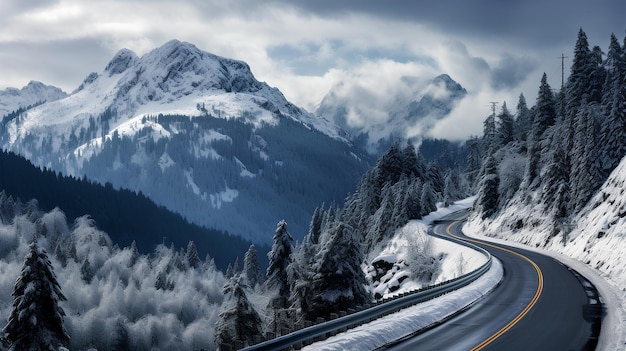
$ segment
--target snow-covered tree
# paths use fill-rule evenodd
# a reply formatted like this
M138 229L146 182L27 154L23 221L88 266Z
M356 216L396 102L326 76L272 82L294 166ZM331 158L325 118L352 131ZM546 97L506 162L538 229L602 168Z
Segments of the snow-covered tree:
M215 325L215 343L218 348L225 345L234 346L234 341L241 341L244 347L254 344L254 336L262 335L262 327L261 318L248 299L237 277L229 279L223 288L224 300L220 308L219 318Z
M517 106L517 117L515 121L515 131L517 139L523 141L527 141L531 128L532 124L532 115L530 110L527 105L526 99L524 95L520 94Z
M25 259L20 275L15 284L12 294L14 298L13 307L4 331L7 339L11 345L10 350L56 350L60 347L68 347L69 336L63 325L65 314L64 310L59 306L59 302L66 300L57 281L50 261L45 250L39 246L35 237L29 248L29 252Z
M497 128L497 138L500 146L504 146L513 141L515 137L514 126L514 117L509 111L505 101L502 106L501 111L498 115Z
M198 268L201 262L195 243L193 241L189 241L188 246L187 244L186 258L187 264L188 264L190 268Z
M256 248L252 243L249 248L244 257L243 273L247 282L249 287L254 289L258 284L262 283L262 275L258 260Z
M273 239L273 244L271 250L268 254L269 261L266 273L266 289L271 296L267 309L274 310L286 309L290 305L289 300L291 292L288 271L288 267L291 262L291 256L293 249L291 244L293 240L287 229L287 223L283 220L278 222ZM272 319L272 329L278 332L281 328L290 326L288 321ZM273 314L277 316L280 314Z
M328 319L331 312L346 311L346 310L368 302L371 298L369 291L366 289L367 281L361 267L364 257L360 242L351 227L343 223L337 223L325 237L316 258L313 269L314 275L308 292L309 302L304 313L308 320L315 320L318 316Z
M482 172L483 176L480 182L480 188L474 205L477 212L482 214L482 218L487 218L493 215L498 210L499 200L499 195L498 191L500 183L497 164L493 156L489 156L485 161Z

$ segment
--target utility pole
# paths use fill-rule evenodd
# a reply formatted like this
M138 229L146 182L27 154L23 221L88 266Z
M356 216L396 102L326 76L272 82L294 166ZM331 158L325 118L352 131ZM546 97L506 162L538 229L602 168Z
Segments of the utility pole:
M562 78L562 82L561 89L563 88L564 84L564 59L569 57L564 56L563 52L562 54L559 58L561 59L561 64Z

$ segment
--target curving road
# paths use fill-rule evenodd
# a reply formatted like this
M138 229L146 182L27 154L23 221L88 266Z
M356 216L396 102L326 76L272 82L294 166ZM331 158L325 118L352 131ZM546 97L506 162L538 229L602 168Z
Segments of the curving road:
M461 229L468 212L451 214L433 228L436 234L447 235L468 240L484 248L501 261L505 272L501 284L485 297L463 312L442 324L419 334L411 338L388 345L384 349L395 350L472 350L504 350L508 351L523 350L575 350L595 350L594 335L598 335L601 309L595 288L584 278L552 258L529 251L472 239L463 235Z

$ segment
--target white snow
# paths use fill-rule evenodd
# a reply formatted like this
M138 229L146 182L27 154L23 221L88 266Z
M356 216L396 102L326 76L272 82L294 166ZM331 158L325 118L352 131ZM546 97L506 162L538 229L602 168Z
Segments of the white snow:
M424 328L445 318L464 308L479 299L487 292L494 288L502 278L503 273L501 263L495 258L491 269L481 277L471 284L463 288L437 298L405 309L401 311L376 320L367 324L351 329L347 332L339 334L323 341L317 342L303 348L303 350L372 350Z
M210 200L212 206L219 209L222 205L222 203L227 202L232 202L237 197L239 193L236 189L232 189L227 186L226 185L226 189L220 192L209 195Z

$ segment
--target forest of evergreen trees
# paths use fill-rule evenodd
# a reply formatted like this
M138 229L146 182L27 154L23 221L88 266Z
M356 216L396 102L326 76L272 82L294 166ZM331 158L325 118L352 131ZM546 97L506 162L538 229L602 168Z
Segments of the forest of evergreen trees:
M435 210L438 202L451 202L469 196L468 187L460 168L442 169L434 162L427 163L410 142L404 147L394 144L361 179L355 192L347 197L343 206L319 206L313 214L308 232L301 243L295 246L286 222L280 221L274 234L265 283L260 285L256 273L249 273L248 267L239 273L226 274L231 279L224 288L225 298L229 303L222 306L219 320L216 326L216 342L219 346L239 339L244 345L253 343L262 330L279 336L283 330L293 330L294 326L304 326L306 321L314 322L320 318L328 320L331 313L348 310L369 303L373 300L371 282L366 277L362 267L375 254L393 237L397 229L403 227L410 219L418 219ZM258 312L248 299L247 294L258 294L260 288L269 303ZM422 267L425 271L433 267ZM425 277L433 277L432 272Z
M611 35L607 53L598 46L590 47L585 32L581 29L578 34L569 77L561 89L555 92L548 84L546 73L541 79L535 105L529 108L523 95L520 96L515 115L510 112L504 103L499 114L491 114L484 122L483 138L470 140L469 144L474 146L468 158L468 177L479 190L475 208L483 218L490 218L511 201L540 206L554 221L554 235L559 230L559 226L582 209L626 154L626 38L621 45L615 35ZM517 229L533 225L533 221L520 219L516 224Z
M4 207L0 212L0 219L11 220L15 214L15 209L30 205L22 202L35 199L38 207L48 212L56 207L61 207L70 220L89 214L101 229L108 233L114 241L123 247L129 246L134 240L140 252L149 253L158 245L171 243L178 247L185 247L189 241L195 241L201 255L210 254L220 269L225 270L234 257L243 257L251 242L218 230L204 228L187 222L179 215L171 212L155 203L140 193L122 189L116 191L110 184L102 185L89 181L85 178L79 180L72 177L63 176L47 169L41 170L22 158L9 152L0 151L0 198L12 197L13 201L1 201ZM262 259L261 264L265 265L267 261Z

